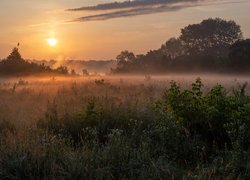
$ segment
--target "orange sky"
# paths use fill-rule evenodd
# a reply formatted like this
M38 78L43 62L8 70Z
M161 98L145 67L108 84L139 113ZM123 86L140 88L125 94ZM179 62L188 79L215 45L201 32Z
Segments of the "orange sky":
M130 50L137 54L146 52L151 49L159 48L168 38L179 35L181 28L189 24L197 23L204 19L212 17L218 17L235 20L241 26L245 38L250 37L250 15L249 11L250 7L250 1L245 1L241 3L222 3L217 0L211 4L206 6L202 5L189 7L174 11L148 14L132 17L125 17L99 21L79 22L67 22L67 21L84 16L92 15L97 12L70 12L64 10L70 8L75 8L88 5L94 5L107 2L114 2L111 0L53 0L38 0L34 1L28 0L1 0L0 13L0 58L5 58L18 41L21 44L20 49L23 57L27 59L86 59L114 59L117 54L123 50ZM53 47L48 45L47 38L57 38L58 44ZM233 2L231 0L223 2Z

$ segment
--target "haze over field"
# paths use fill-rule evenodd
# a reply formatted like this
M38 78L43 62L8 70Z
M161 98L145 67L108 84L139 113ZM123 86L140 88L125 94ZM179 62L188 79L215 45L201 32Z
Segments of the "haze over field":
M0 15L0 179L17 180L78 179L157 179L250 179L250 85L250 0L74 0L1 0Z

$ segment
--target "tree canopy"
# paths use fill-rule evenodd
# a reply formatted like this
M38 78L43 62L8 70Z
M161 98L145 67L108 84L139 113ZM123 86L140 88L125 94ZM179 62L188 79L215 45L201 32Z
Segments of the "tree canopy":
M68 71L66 67L60 67L57 69L51 69L50 67L43 65L45 64L37 65L39 64L29 62L24 60L21 56L17 47L14 47L12 51L8 57L0 62L0 75L3 76L22 76L40 74L68 74Z
M174 38L170 38L166 43L162 45L161 50L163 53L164 54L170 56L171 58L175 58L184 54L186 50L182 40L181 40L178 38L172 37Z
M198 24L189 25L181 30L181 34L180 39L182 40L190 54L212 54L216 56L223 56L227 51L230 46L231 45L242 38L242 32L240 26L238 25L233 21L232 20L228 21L219 18L211 19L212 18L205 20Z
M245 39L247 40L242 40L238 41L230 47L230 51L229 55L230 59L232 62L232 66L238 70L242 68L245 69L249 69L250 67L250 39Z
M16 62L20 61L24 61L22 58L20 53L19 52L17 47L15 47L7 58L8 61L16 61Z
M118 64L117 69L113 69L112 72L117 73L157 73L180 72L234 72L238 73L250 71L249 48L249 40L243 40L243 35L240 26L235 21L218 18L213 19L211 18L203 21L197 24L192 24L182 28L180 36L176 38L174 37L168 40L158 50L151 50L144 55L136 55L132 52L126 51L121 52L117 57L117 62Z

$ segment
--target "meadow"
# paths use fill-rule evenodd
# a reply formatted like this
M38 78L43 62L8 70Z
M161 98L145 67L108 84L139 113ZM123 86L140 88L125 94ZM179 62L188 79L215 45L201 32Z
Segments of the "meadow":
M119 76L34 78L14 79L0 79L0 179L250 179L250 152L249 148L250 128L250 86L246 86L250 78L242 76L220 76L207 74L209 75L179 75L157 76Z

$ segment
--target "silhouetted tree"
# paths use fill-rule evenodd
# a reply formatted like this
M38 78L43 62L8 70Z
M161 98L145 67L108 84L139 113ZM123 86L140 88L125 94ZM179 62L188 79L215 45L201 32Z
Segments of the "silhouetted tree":
M209 18L211 19L203 20L200 24L196 24L190 25L182 29L180 39L184 42L189 54L212 54L215 56L224 56L227 54L228 50L229 47L238 40L242 39L242 33L239 25L238 25L233 21L228 21L218 18L213 19Z
M118 58L116 58L118 62L121 61L132 62L135 58L135 56L133 52L130 52L126 50L127 51L123 51L116 57Z
M87 69L83 69L82 71L82 75L85 76L89 76L89 71L88 73Z
M76 76L74 75L78 75L77 74L74 69L71 69L71 75Z
M178 38L170 38L166 43L162 45L161 50L163 54L169 56L173 59L179 56L184 55L186 50L185 51L185 47L182 41Z
M21 56L19 52L17 47L15 47L7 58L6 60L11 61L24 61Z
M1 61L0 64L0 75L5 76L21 76L38 74L45 73L52 73L56 74L60 73L64 74L68 74L68 73L67 69L63 68L59 69L59 72L58 70L54 70L47 66L46 66L43 64L40 65L32 62L32 63L29 62L24 60L19 52L18 48L15 47L10 54L6 59Z
M133 52L125 51L123 51L116 57L118 68L126 68L124 67L130 63L133 63L134 59L135 61L135 56Z
M67 67L63 66L59 66L61 67L56 68L56 71L62 74L68 74L68 72L69 72Z
M229 57L232 63L232 67L238 70L243 70L250 67L250 39L245 39L247 40L242 40L238 41L231 46L230 49Z
M187 26L181 30L181 34L179 38L171 38L157 50L151 50L144 55L139 55L135 56L132 52L124 51L120 53L117 57L118 64L116 69L112 69L112 72L119 73L157 73L180 72L228 72L232 71L233 67L246 71L250 70L249 47L249 40L242 41L242 33L239 25L238 25L233 21L228 21L218 18L212 19L203 20L201 23ZM230 50L230 58L228 58L229 52Z

